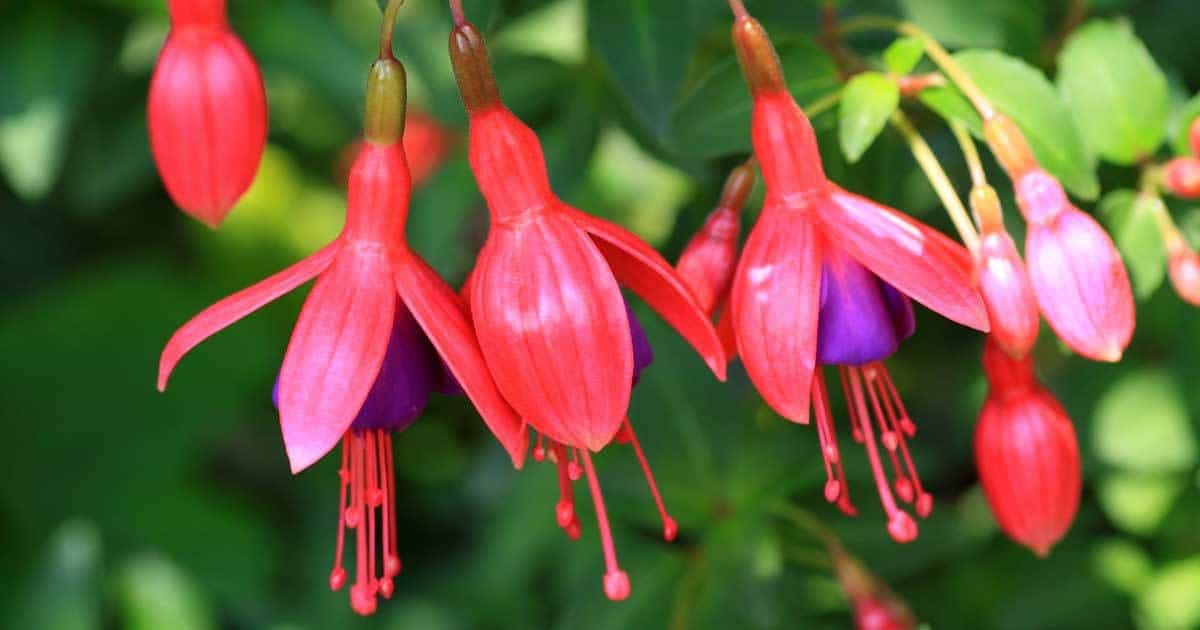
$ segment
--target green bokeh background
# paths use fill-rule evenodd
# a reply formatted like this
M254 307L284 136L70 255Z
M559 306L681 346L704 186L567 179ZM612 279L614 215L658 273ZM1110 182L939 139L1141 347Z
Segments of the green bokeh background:
M0 496L0 627L57 629L118 628L847 628L850 614L816 541L777 514L781 503L816 513L933 628L1187 628L1200 626L1200 520L1195 437L1200 409L1200 317L1164 286L1140 302L1137 333L1121 365L1097 365L1071 355L1046 331L1036 351L1040 374L1077 423L1086 480L1079 518L1049 559L1040 560L998 533L976 481L971 446L973 425L985 388L977 361L982 338L919 309L919 332L888 364L920 429L911 447L937 506L914 544L899 546L888 538L861 451L844 448L860 517L848 520L820 499L824 479L813 429L788 424L765 407L738 366L720 386L679 338L641 304L637 306L658 357L635 392L630 412L682 534L672 545L658 539L657 517L630 450L614 446L597 459L633 597L615 605L603 598L601 557L590 504L579 501L584 537L571 544L554 524L554 468L532 462L517 474L465 401L436 397L422 421L395 438L402 572L395 597L372 619L359 621L326 585L335 532L336 463L330 458L295 478L289 474L269 393L304 291L287 296L203 344L183 361L167 394L153 391L158 352L175 327L206 305L306 255L337 233L344 202L335 164L356 133L380 13L372 0L233 0L230 19L264 69L272 114L269 145L255 185L219 232L209 231L174 209L155 176L145 129L145 93L168 23L159 0L15 0L0 5L0 413L5 431ZM720 0L467 0L468 15L488 33L504 98L543 137L555 190L571 203L629 226L673 259L716 200L724 174L746 154L737 120L704 128L705 107L735 108L746 99L739 82L717 91L709 79L731 61L728 12ZM1028 0L873 0L838 3L844 14L909 15L955 47L1000 48L1054 75L1054 42L1069 6ZM436 175L414 194L409 240L452 282L461 282L486 231L486 214L459 143ZM951 227L897 134L888 129L853 167L837 153L836 116L816 118L830 177L949 231ZM1187 0L1085 2L1089 14L1127 17L1168 77L1174 110L1200 89L1200 6ZM397 29L397 52L410 69L413 103L453 129L465 128L444 48L450 22L441 1L409 0ZM831 63L813 46L820 7L808 0L749 0L781 47L802 103L835 87ZM964 192L965 168L943 123L918 103L904 104ZM1104 192L1133 185L1135 170L1102 164L1098 173ZM870 35L852 39L856 51L875 60L890 38ZM1195 237L1200 211L1172 202L1174 217Z

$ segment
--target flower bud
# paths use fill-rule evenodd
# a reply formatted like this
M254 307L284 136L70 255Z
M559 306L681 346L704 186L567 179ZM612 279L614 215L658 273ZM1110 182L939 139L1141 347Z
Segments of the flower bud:
M1031 358L1015 360L1001 351L995 340L989 338L984 354L984 363L989 379L990 391L981 411L975 437L976 466L985 495L1000 527L1007 535L1044 558L1069 529L1078 508L1082 484L1078 444L1070 418L1055 398L1035 380Z
M730 287L737 260L737 241L740 230L740 211L754 184L754 167L748 163L735 168L727 179L722 196L717 208L711 213L699 231L694 235L685 248L676 266L679 276L691 291L702 311L711 316L724 301Z
M1192 154L1200 156L1200 115L1197 118L1193 119L1189 127L1189 142Z
M1200 158L1188 156L1175 158L1165 164L1163 174L1163 181L1166 188L1170 193L1178 197L1189 199L1200 198Z
M1058 336L1078 354L1094 360L1114 362L1119 360L1132 336L1135 320L1133 296L1125 266L1111 239L1093 218L1071 205L1059 183L1042 169L1034 169L1016 180L1018 206L1029 223L1025 252L1029 276L1041 311Z
M828 544L831 561L838 580L852 607L856 630L911 630L917 627L916 621L906 605L877 578L868 571L858 560L845 551L839 543L833 542Z
M767 33L758 21L748 15L736 18L733 29L733 39L740 64L752 95L787 91L779 59Z
M1170 277L1173 286L1180 297L1191 304L1200 306L1200 255L1184 246L1171 255L1169 266Z
M983 234L977 258L977 272L980 291L989 314L992 336L1003 350L1014 358L1020 358L1026 356L1035 343L1039 332L1040 322L1039 314L1031 283L1024 264L1008 232L1001 230Z
M267 129L266 97L258 66L237 36L227 27L223 0L172 0L169 4L173 26L158 60L149 91L148 118L151 146L157 167L168 193L180 208L211 227L218 226L253 180L263 153Z
M500 104L500 96L496 85L486 44L476 27L468 21L455 26L450 35L449 48L454 73L464 105L470 115L496 105Z

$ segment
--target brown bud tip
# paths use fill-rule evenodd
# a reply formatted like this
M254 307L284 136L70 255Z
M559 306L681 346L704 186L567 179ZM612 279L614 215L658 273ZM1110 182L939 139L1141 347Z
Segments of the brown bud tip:
M981 230L984 234L996 233L1004 230L1002 210L996 191L990 185L982 184L972 188L969 199L971 207L979 222Z
M455 26L449 37L449 49L453 68L463 102L469 114L482 111L501 102L495 82L486 45L482 36L471 22L464 22Z
M766 31L758 21L748 15L737 18L733 28L733 40L741 67L752 94L783 91L786 89L779 59Z
M1029 145L1023 134L1013 121L1002 114L997 114L984 122L984 132L985 138L996 158L1005 169L1011 178L1015 179L1037 167L1037 162Z
M1186 156L1188 157L1179 157L1171 160L1165 165L1163 173L1163 182L1170 193L1181 198L1191 199L1200 198L1200 158Z
M364 122L364 136L367 141L379 145L393 144L401 139L404 129L406 106L406 74L402 65L396 59L379 59L372 65L368 80L366 95L366 110Z
M739 211L745 203L755 183L755 175L754 166L750 161L733 169L727 178L724 187L718 206L736 211Z

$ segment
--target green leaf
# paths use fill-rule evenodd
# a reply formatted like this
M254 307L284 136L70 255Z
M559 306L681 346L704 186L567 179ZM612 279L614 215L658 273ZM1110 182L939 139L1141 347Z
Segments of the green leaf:
M1092 565L1096 574L1121 591L1131 593L1139 591L1153 577L1153 564L1145 549L1130 540L1119 538L1110 538L1098 542L1092 549Z
M103 627L101 565L103 551L99 532L91 522L72 519L60 526L49 539L45 553L36 571L20 614L20 622L12 627L35 628L53 630L98 630Z
M1166 211L1160 198L1148 196L1141 196L1134 190L1123 189L1110 192L1103 197L1099 205L1100 212L1130 271L1135 292L1139 299L1146 299L1160 286L1166 275L1167 256L1156 217L1157 213Z
M962 93L957 89L951 86L927 88L920 92L919 99L929 108L949 122L955 122L963 124L978 138L983 138L982 120L978 113Z
M1089 152L1069 111L1061 100L1059 94L1041 72L1021 60L996 51L971 50L957 53L954 57L998 109L1013 119L1026 136L1039 162L1049 172L1058 178L1069 191L1084 199L1094 199L1100 194L1100 187L1096 176L1094 158Z
M898 75L904 75L910 73L920 61L923 55L924 47L920 39L913 37L902 37L895 40L883 53L883 61L889 71Z
M148 554L132 558L118 571L115 589L123 622L122 627L132 630L152 630L169 627L179 630L204 630L216 627L213 615L202 595L197 584L177 566L164 557Z
M1119 528L1132 534L1147 535L1154 533L1172 508L1184 485L1182 481L1169 477L1117 473L1105 476L1098 485L1098 496L1100 504L1106 514Z
M679 94L690 57L697 41L714 17L724 10L720 4L703 0L685 0L674 2L663 2L659 0L593 0L588 3L587 21L589 42L608 68L619 91L628 101L638 120L657 138L666 132L670 114Z
M967 46L1002 48L1020 54L1035 52L1043 30L1044 3L1037 0L972 0L968 2L961 0L901 0L901 5L906 16L945 45L958 47Z
M1126 471L1141 473L1170 473L1189 469L1196 461L1196 445L1189 418L1179 390L1167 374L1153 370L1140 370L1126 375L1106 391L1099 401L1095 415L1095 449L1098 456L1107 463Z
M1194 557L1173 563L1163 568L1144 589L1137 598L1137 616L1139 627L1151 630L1171 630L1185 628L1195 628L1200 622L1200 598L1195 596L1200 590L1200 557Z
M750 150L750 121L753 104L736 60L730 57L712 69L682 101L672 114L667 139L667 147L685 156L712 157ZM802 106L835 90L838 84L836 69L831 59L810 39L801 39L781 44L778 49L789 90Z
M841 96L839 114L839 142L843 153L850 163L856 162L870 146L885 126L889 117L897 108L900 96L897 84L886 76L876 72L865 72L857 75L848 82Z
M1166 78L1128 23L1095 19L1079 29L1068 39L1059 56L1058 86L1073 114L1086 141L1106 160L1117 164L1128 165L1154 153L1162 141L1168 113L1168 94Z

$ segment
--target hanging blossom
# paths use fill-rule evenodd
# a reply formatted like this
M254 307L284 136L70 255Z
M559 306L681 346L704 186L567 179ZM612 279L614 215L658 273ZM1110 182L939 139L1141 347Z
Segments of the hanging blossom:
M1133 334L1135 318L1132 290L1124 263L1110 237L1093 218L1070 203L1061 184L1039 166L1024 136L1012 120L1000 114L993 114L984 124L985 135L996 157L1014 181L1018 206L1028 224L1025 250L1028 272L1041 312L1060 339L1081 356L1100 361L1119 361Z
M981 411L975 435L976 465L986 498L1002 531L1043 558L1068 530L1078 509L1082 484L1079 449L1073 426L1066 412L1052 394L1036 380L1031 357L1015 359L1002 350L997 342L989 337L984 349L983 362L990 389Z
M227 23L224 0L168 0L172 28L157 62L149 90L148 122L152 153L167 191L181 209L211 227L217 227L249 187L261 161L267 132L266 94L257 64Z
M851 606L856 630L916 630L917 622L907 605L838 543L832 540L826 543L836 577Z
M478 30L466 20L454 2L455 24L449 42L451 59L470 124L469 159L492 218L489 234L475 267L469 292L474 325L484 356L499 389L519 415L550 442L552 454L568 450L582 462L597 514L606 564L603 589L612 600L629 596L629 577L620 569L590 452L602 449L626 426L635 360L631 331L618 280L660 313L700 354L720 380L725 376L725 356L713 327L669 264L646 243L622 228L565 205L550 189L543 153L536 135L504 106L494 80L485 44Z
M395 507L390 434L409 425L418 415L433 384L433 365L440 360L520 469L528 445L525 425L497 390L478 347L464 305L438 275L405 243L404 234L411 184L401 138L404 121L405 85L403 67L389 54L372 65L367 92L366 138L349 176L346 224L335 241L284 271L212 305L178 330L168 343L160 360L159 387L161 391L180 357L204 339L316 276L317 280L302 309L283 360L276 395L285 448L294 474L310 466L341 442L343 446L338 551L329 584L336 590L347 581L341 559L345 528L356 530L356 582L350 593L352 608L363 615L374 611L376 594L388 595L399 566L394 527Z
M913 501L920 516L929 514L933 498L920 486L905 440L916 432L883 362L914 329L909 297L959 323L986 331L988 317L973 280L973 261L966 250L938 232L894 210L843 190L825 178L812 126L786 88L778 58L764 29L735 1L734 44L754 101L752 140L767 189L762 212L746 242L735 275L729 301L735 344L752 381L772 408L791 421L806 424L813 407L827 473L826 498L848 513L856 512L847 490L824 378L817 365L838 365L848 406L852 437L864 444L893 539L910 541L917 535L917 525L895 500ZM895 481L889 482L878 446L882 442Z

